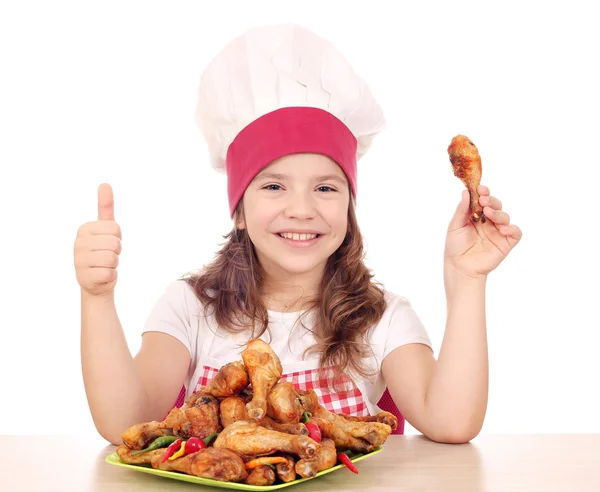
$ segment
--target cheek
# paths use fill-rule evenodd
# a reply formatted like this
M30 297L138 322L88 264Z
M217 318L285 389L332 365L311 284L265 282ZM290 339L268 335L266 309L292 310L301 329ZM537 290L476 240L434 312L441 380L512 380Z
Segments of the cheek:
M333 235L339 240L342 241L345 236L347 232L348 225L347 208L340 207L336 212L330 215L327 220L332 230Z
M247 231L252 241L255 242L264 234L265 228L261 221L254 218L250 219L252 220L247 220Z
M244 218L246 231L250 239L254 246L259 248L263 242L268 229L270 212L268 207L265 207L252 190L248 189L244 196Z
M337 223L335 228L336 236L340 243L342 242L346 235L348 228L348 224L346 219L342 219Z
M264 213L252 213L247 215L246 222L248 233L253 241L257 240L269 234L270 226L274 219L272 211L265 210Z

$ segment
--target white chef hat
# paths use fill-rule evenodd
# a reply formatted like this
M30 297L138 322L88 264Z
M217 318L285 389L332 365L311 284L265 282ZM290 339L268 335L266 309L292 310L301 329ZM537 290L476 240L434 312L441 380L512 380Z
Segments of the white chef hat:
M330 42L303 27L293 24L286 24L255 28L236 38L211 61L201 77L196 112L197 123L207 143L212 167L227 174L230 214L234 211L246 188L259 171L279 157L297 152L312 152L327 155L340 165L348 177L353 193L356 194L356 162L367 152L375 135L385 128L384 114L364 81L357 75L347 61Z

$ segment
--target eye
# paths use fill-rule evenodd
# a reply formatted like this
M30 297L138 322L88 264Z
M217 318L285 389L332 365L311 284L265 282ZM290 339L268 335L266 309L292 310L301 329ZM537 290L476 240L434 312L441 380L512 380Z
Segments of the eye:
M322 192L327 192L336 191L335 189L331 187L326 185L323 185L317 188L317 189Z
M281 189L281 185L271 184L264 187L262 188L265 189L275 191L277 191Z

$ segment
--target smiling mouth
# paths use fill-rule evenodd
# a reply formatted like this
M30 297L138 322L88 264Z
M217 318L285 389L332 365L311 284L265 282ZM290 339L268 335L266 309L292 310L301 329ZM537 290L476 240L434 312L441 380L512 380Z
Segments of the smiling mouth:
M311 233L277 233L278 236L282 238L291 240L296 241L306 241L310 240L315 239L321 236L321 234Z

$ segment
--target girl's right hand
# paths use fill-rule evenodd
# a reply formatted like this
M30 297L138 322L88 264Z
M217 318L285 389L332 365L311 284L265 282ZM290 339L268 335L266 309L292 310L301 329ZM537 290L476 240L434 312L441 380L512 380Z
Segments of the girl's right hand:
M117 280L117 268L122 247L121 242L121 229L114 219L114 201L112 187L107 184L101 184L98 189L98 220L84 224L79 228L74 247L74 261L76 272L76 277L82 291L94 296L109 294L114 290Z

